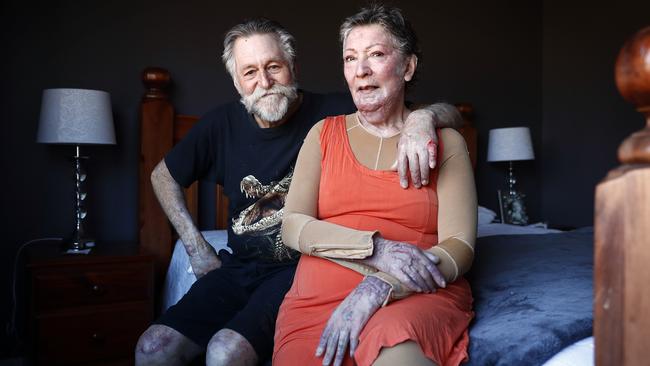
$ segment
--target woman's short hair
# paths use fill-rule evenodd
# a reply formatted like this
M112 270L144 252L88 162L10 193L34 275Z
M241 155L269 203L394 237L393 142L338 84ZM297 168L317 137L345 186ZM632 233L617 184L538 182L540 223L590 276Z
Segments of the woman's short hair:
M269 34L276 37L284 54L285 58L289 65L292 76L295 80L294 69L294 64L296 55L295 46L295 39L283 26L276 22L265 18L257 18L248 20L235 26L228 31L224 38L224 50L222 56L222 60L231 77L236 81L235 72L235 62L233 54L233 50L236 40L242 37L249 37L253 35L260 35Z
M420 58L420 51L417 37L409 21L403 15L399 8L376 4L374 4L367 7L363 8L357 13L345 19L340 28L340 41L343 44L352 29L359 26L374 25L380 25L388 32L395 42L395 47L405 56L415 55Z

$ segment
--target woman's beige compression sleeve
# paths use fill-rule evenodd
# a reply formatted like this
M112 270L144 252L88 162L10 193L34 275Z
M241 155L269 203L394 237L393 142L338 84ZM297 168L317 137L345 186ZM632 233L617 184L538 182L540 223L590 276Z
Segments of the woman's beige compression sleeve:
M373 247L373 235L377 232L356 230L316 219L321 168L320 134L324 121L319 121L310 131L306 137L298 157L291 185L284 208L282 228L282 238L286 245L305 254L331 258L360 259L371 256Z

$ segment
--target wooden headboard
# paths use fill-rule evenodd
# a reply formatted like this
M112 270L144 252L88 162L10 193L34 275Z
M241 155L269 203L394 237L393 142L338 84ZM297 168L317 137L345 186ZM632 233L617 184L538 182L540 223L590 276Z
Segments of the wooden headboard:
M159 205L150 182L150 176L153 169L178 140L183 137L199 118L195 116L177 115L167 92L171 79L170 73L164 69L150 66L143 71L142 78L145 88L145 92L141 102L140 126L141 130L140 178L139 183L139 237L141 250L156 257L157 278L162 280L171 256L175 239L175 233ZM476 130L473 126L473 109L470 104L464 103L456 105L464 118L466 124L459 130L466 139L473 165L476 166ZM218 185L216 195L216 229L225 229L228 223L227 206L227 199L222 193L222 189ZM194 220L198 223L198 184L195 183L185 191L188 208Z

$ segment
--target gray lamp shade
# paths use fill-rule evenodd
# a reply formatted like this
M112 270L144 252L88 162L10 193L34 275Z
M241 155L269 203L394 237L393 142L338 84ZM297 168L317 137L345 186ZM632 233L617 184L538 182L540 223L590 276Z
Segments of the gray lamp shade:
M488 156L487 161L490 162L528 160L534 160L534 154L532 144L530 131L528 127L514 127L512 128L505 128L493 129L489 131Z
M110 96L107 92L95 90L75 89L45 89L43 93L39 125L37 137L37 142L53 144L116 144L111 107Z

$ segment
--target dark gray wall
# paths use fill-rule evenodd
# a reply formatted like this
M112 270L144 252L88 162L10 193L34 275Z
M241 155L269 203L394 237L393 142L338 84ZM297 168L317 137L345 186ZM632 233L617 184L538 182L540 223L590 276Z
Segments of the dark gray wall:
M618 52L625 41L641 28L650 25L650 1L623 1L616 4L580 1L545 1L543 21L543 127L541 163L543 180L541 193L543 217L553 223L578 226L591 225L593 221L594 187L606 175L607 171L617 165L616 151L622 140L631 133L642 128L644 121L642 115L634 111L633 106L624 101L616 89L614 78L614 66Z
M312 4L302 1L267 2L263 1L235 2L224 7L221 2L196 0L183 2L123 1L104 2L58 1L37 6L17 1L4 2L1 22L4 50L0 105L2 163L0 267L0 314L8 314L10 271L18 246L33 238L68 235L73 224L71 147L35 144L41 94L44 88L63 87L102 89L111 93L118 144L114 146L90 147L85 150L91 157L88 166L88 230L99 240L135 240L137 236L137 205L139 140L138 109L142 91L140 71L151 64L168 68L175 80L173 94L179 113L200 114L219 103L237 96L219 60L223 32L246 17L263 15L280 21L298 37L300 86L317 91L344 90L337 33L339 21L356 10L362 1L330 1ZM485 163L488 129L524 125L531 127L537 160L517 165L522 190L527 194L530 219L577 225L591 224L593 184L614 164L614 149L624 134L615 121L638 119L611 89L612 59L624 38L641 24L628 25L622 16L609 22L589 23L586 27L599 30L596 34L576 24L590 8L574 9L570 15L555 14L566 10L558 3L542 7L542 2L495 1L488 4L466 1L395 2L409 16L420 37L424 56L420 64L420 81L409 98L417 102L449 101L473 103L476 109L476 124L479 131L479 163L476 171L480 204L496 209L496 189L502 187L506 166ZM583 127L566 130L567 122L599 127L590 129L578 156L575 147L575 136ZM9 345L5 336L0 352L8 353ZM608 47L601 47L601 36L607 36ZM582 61L588 64L589 73L582 73ZM570 92L569 81L582 92ZM589 169L589 173L577 173L569 169Z

